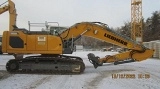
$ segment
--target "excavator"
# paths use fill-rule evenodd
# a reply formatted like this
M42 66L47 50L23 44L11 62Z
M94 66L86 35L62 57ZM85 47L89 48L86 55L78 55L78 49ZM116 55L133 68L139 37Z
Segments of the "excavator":
M58 31L58 29L53 31L48 32L44 31L29 31L23 28L18 28L15 23L16 21L16 12L14 3L10 0L8 0L9 4L6 6L2 8L0 8L0 13L4 12L8 10L9 10L10 18L10 26L9 31L4 31L3 33L2 44L2 51L3 53L7 53L14 54L15 59L10 59L6 64L6 70L11 73L40 73L38 72L47 73L73 73L78 74L83 73L85 69L85 65L82 58L76 56L72 56L64 55L65 54L72 54L74 50L74 42L83 36L86 36L95 38L124 48L128 48L130 50L129 51L113 55L109 55L103 58L96 56L92 53L87 54L89 60L94 66L96 68L104 63L114 63L115 65L119 64L132 62L145 60L153 55L154 50L153 49L149 49L142 45L134 41L129 38L117 33L109 28L107 24L100 22L83 22L77 23L63 31L63 32ZM25 56L27 57L19 56L26 54L40 54L39 55Z

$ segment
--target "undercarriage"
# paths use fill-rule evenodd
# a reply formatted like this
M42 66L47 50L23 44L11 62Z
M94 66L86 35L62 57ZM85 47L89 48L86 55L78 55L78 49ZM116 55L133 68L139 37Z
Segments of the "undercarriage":
M67 74L78 74L83 73L83 72L85 69L85 63L84 65L83 61L80 57L68 56L63 55L51 56L45 56L39 55L41 56L31 56L21 59L12 59L7 62L6 67L7 71L11 73L50 73Z

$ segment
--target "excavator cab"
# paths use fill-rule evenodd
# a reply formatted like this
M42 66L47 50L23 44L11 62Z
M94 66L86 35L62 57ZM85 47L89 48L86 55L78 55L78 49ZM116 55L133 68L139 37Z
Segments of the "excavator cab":
M46 28L42 28L43 33L44 32L48 32L49 34L58 36L59 35L64 31L67 30L67 27L61 26L60 27L58 22L48 22L46 21L45 23L35 23L38 24L42 24L40 25L44 24L44 27ZM34 26L30 24L36 24L34 23L29 23L29 29L31 25L32 26ZM56 24L56 25L55 26L55 24Z
M50 26L49 29L50 33L57 36L67 29L67 27L62 27L58 26L60 27L54 26Z

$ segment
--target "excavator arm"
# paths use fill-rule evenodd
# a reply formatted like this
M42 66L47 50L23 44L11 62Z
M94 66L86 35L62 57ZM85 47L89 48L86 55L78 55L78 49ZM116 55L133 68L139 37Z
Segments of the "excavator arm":
M15 4L10 0L8 0L8 1L4 3L0 5L0 14L2 14L7 11L9 11L9 15L10 19L8 20L10 20L9 23L10 21L9 27L9 31L12 31L13 30L13 26L16 26L16 18L17 14L16 13ZM3 5L7 3L8 2L8 5Z
M66 30L62 33L60 35L63 40L66 40L67 44L72 43L71 41L73 41L73 42L80 38L82 35L92 37L106 42L111 43L118 46L126 48L130 49L129 50L129 51L113 55L109 55L103 58L96 57L93 53L88 54L88 58L94 66L96 68L104 63L110 63L119 64L131 62L136 61L141 61L146 59L152 56L154 51L154 50L149 49L138 43L132 40L127 37L115 32L115 31L109 29L109 28L106 24L99 22L81 22L83 23L78 23L72 26L68 29Z
M8 11L9 7L10 6L5 6L1 8L0 9L0 14L4 13L4 12Z
M82 35L95 38L103 41L117 45L121 47L122 47L130 49L139 50L143 50L140 44L137 43L130 39L129 38L117 33L112 30L110 30L108 26L106 24L99 22L81 22L83 23L78 23L72 26L68 29L63 32L60 36L61 36L63 40L69 40L73 38L75 38L72 40L75 40L81 37Z

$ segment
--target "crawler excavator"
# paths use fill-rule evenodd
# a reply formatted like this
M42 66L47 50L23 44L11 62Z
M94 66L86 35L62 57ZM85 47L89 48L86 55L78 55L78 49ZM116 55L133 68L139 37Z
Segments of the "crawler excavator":
M16 27L15 23L15 19L16 15L14 6L11 5L14 5L9 3L9 10L14 10L14 14L11 21L11 27L8 31L4 31L3 33L2 44L2 49L3 53L10 53L16 55L14 59L11 59L7 62L6 67L7 71L11 73L25 73L40 72L44 73L48 72L61 73L82 73L85 69L85 65L83 61L80 57L63 55L66 54L71 54L74 50L74 42L78 39L84 35L108 42L119 46L122 47L130 49L130 51L113 55L107 56L103 58L100 58L91 53L88 56L89 61L93 64L95 68L102 65L104 63L111 63L118 64L131 62L136 61L140 61L145 60L150 57L151 57L154 51L155 50L149 49L138 43L132 40L109 29L109 28L106 24L99 22L83 22L77 23L72 26L68 28L64 31L60 33L58 33L59 31L50 32L38 31L30 31ZM39 55L23 57L19 57L18 55L22 55L25 54L41 54ZM8 1L11 2L10 0Z

